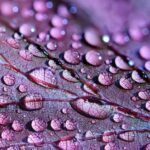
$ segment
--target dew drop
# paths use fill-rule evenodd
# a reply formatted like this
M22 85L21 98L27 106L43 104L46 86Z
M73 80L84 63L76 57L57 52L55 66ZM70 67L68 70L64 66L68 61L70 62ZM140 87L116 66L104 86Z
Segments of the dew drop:
M1 134L1 138L8 141L12 141L14 139L14 135L13 131L8 129L4 129Z
M55 28L51 28L50 33L50 34L53 38L57 40L61 39L66 35L66 31L62 29L54 27Z
M46 46L49 50L53 51L57 49L58 46L56 42L48 42Z
M33 3L33 7L35 11L40 12L41 12L41 13L46 11L47 9L45 1L41 0L35 0Z
M57 86L57 82L55 74L54 74L50 68L46 68L42 67L40 68L36 68L29 72L29 74L28 74L30 79L34 81L32 82L36 82L35 83L44 87L51 88L56 88Z
M66 6L61 4L61 5L58 6L58 10L57 10L59 15L63 17L67 17L66 18L70 17L70 14L67 7Z
M150 61L146 61L144 65L145 69L150 72Z
M9 86L13 86L15 83L15 77L11 74L8 74L4 75L2 79L4 83L5 84Z
M31 144L33 144L37 146L38 146L42 145L44 141L42 135L38 133L31 133L27 138L27 142Z
M47 126L46 122L39 118L34 118L36 119L32 120L31 125L34 131L39 132L41 132L45 130Z
M131 69L129 65L119 56L118 55L115 59L115 65L119 68L123 70L130 70Z
M92 46L96 47L100 47L101 43L100 37L98 31L95 29L91 27L90 27L86 29L85 28L84 34L84 38L87 43Z
M66 108L64 108L60 111L64 114L68 114L68 111L70 111Z
M24 60L31 61L32 59L32 54L27 50L21 50L20 49L19 54Z
M11 98L7 95L4 94L0 95L0 107L4 107L5 105L9 104L10 101L11 103Z
M92 51L88 51L85 56L86 61L91 65L96 66L98 66L102 64L102 56L100 55L101 54L95 51L91 50Z
M73 82L78 82L78 81L75 77L74 78L68 70L64 70L62 73L62 77L68 81Z
M71 131L76 129L76 127L75 123L71 120L67 120L64 125L66 129Z
M31 43L28 47L29 52L33 54L34 56L44 58L45 56L41 51L36 48L37 47L32 44Z
M94 135L91 130L87 130L89 131L86 131L85 135L86 136L84 137L89 139L94 137Z
M138 94L139 98L140 98L144 100L149 100L150 98L150 91L146 90L144 91L143 91L138 92Z
M51 119L50 126L54 131L58 131L61 130L61 124L60 120L56 119L53 119L52 121Z
M116 144L114 143L108 143L104 146L104 150L117 150Z
M20 84L18 87L19 92L23 93L27 92L27 88L24 84Z
M113 41L119 45L123 45L129 41L129 37L126 35L122 33L118 33L114 35L113 36Z
M38 37L39 39L38 40L42 42L43 41L49 41L50 37L50 35L48 33L42 32L40 33L39 33Z
M78 49L82 47L82 44L79 42L72 42L71 46L73 47L71 48Z
M98 77L98 80L100 84L107 86L111 85L113 82L113 76L109 73L100 73Z
M109 66L109 72L113 74L116 74L118 71L118 69L112 66Z
M113 121L117 123L118 123L122 122L124 117L120 114L114 114L113 117Z
M75 33L72 35L72 39L75 41L80 41L82 38L83 37L79 34Z
M28 110L37 110L42 108L43 106L43 99L41 95L36 93L34 94L30 94L24 97L23 100L24 107Z
M105 43L109 43L110 41L110 36L108 35L103 35L102 37L102 41Z
M7 44L9 44L9 46L13 48L18 49L20 48L20 44L19 44L18 40L15 39L11 37L10 37L6 39Z
M83 86L83 90L88 93L91 94L95 94L85 83Z
M22 24L19 28L19 32L23 35L29 37L32 35L33 35L33 32L34 34L36 30L35 26L29 23L26 23Z
M127 132L124 132L119 134L119 138L122 140L129 142L133 142L135 138L135 133L131 131Z
M79 64L81 59L80 55L77 51L73 50L68 50L64 52L64 60L69 63L75 65Z
M146 110L150 112L150 101L147 101L145 105Z
M131 76L134 81L138 83L145 83L145 80L142 79L137 71L132 71L132 72Z
M108 143L109 142L113 142L115 139L115 134L113 132L105 131L102 136L102 141Z
M53 69L54 69L54 70L58 68L58 67L54 60L49 60L48 62L48 66Z
M4 26L0 26L0 33L5 33L6 32L6 28Z
M139 52L140 56L144 59L146 60L150 60L150 45L144 45L140 48Z
M99 119L105 119L109 116L111 111L112 111L112 107L108 105L100 105L96 103L87 101L87 100L82 99L78 99L78 100L71 103L72 107L77 111L82 114L87 116Z
M22 123L20 121L16 120L15 119L12 123L12 125L11 125L13 130L18 132L22 131L24 127Z
M131 90L133 87L133 85L129 78L122 77L119 81L119 85L124 89L127 90Z
M0 113L0 125L7 125L9 122L9 117L4 113Z

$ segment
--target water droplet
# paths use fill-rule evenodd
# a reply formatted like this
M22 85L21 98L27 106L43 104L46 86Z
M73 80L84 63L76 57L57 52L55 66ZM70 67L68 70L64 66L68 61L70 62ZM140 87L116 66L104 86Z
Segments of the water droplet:
M11 103L11 98L7 95L2 94L1 96L0 94L0 107L4 107L5 105L9 104L10 101Z
M46 2L41 0L35 0L33 3L33 7L35 11L40 12L41 12L41 13L46 11L47 9Z
M91 130L87 130L89 131L86 131L85 135L86 136L84 137L89 139L94 137L94 135Z
M27 50L21 50L20 49L19 54L24 60L31 61L32 59L32 54Z
M42 21L40 22L47 20L48 18L47 14L43 13L37 13L35 15L35 19L38 21Z
M13 34L14 39L19 40L21 40L22 36L20 35L18 34L20 33L14 33L14 36Z
M105 131L102 136L102 141L108 143L108 142L112 142L115 141L115 136L116 138L115 133L107 131Z
M145 105L146 110L149 111L150 111L150 101L147 101Z
M130 70L131 69L129 65L119 56L118 55L115 59L115 65L119 68L123 70Z
M46 56L32 44L31 43L28 47L29 52L33 54L34 56L43 58L44 57Z
M143 59L150 60L150 45L144 45L140 48L139 53L140 55Z
M16 146L11 146L6 149L8 150L18 150L20 149Z
M7 44L9 44L9 46L13 48L18 49L20 48L20 44L19 44L18 40L15 39L11 37L10 37L6 39Z
M68 24L68 20L65 18L63 18L58 15L54 15L51 20L51 22L54 27L58 27L59 28L63 27L63 26Z
M42 108L43 106L43 99L41 95L36 93L34 94L30 94L24 97L23 100L24 107L28 110L37 110Z
M109 43L110 41L110 36L108 35L103 35L102 37L102 41L105 43Z
M137 71L132 71L132 72L131 76L134 81L138 83L145 83L145 80L143 80Z
M145 69L150 72L150 61L146 61L144 65Z
M2 79L5 84L9 86L13 86L15 83L15 77L11 74L7 74L5 75L4 75Z
M55 131L57 131L61 130L61 124L60 120L56 119L52 119L54 120L51 120L50 124L51 128Z
M27 138L27 142L31 144L33 144L37 146L38 146L42 145L44 141L42 135L38 133L31 133Z
M25 23L21 25L19 29L19 32L25 36L29 37L34 33L35 33L36 30L35 26L29 23Z
M9 122L9 117L4 113L0 113L0 125L7 125Z
M78 100L71 103L73 108L82 114L87 116L88 115L90 117L101 119L106 119L109 115L112 110L112 107L108 105L100 105L96 103L92 102L90 102L87 100L82 99L78 99Z
M65 61L71 64L72 64L76 65L80 63L81 57L80 59L80 55L77 51L73 50L68 50L64 52L64 57Z
M9 141L12 141L14 139L14 135L13 131L8 129L4 129L1 134L2 139Z
M13 125L11 125L13 130L18 132L23 130L24 126L23 125L20 121L16 120L14 120L12 124Z
M6 31L6 27L2 26L0 26L0 33L5 33Z
M150 150L150 144L147 144L144 149L145 150Z
M113 41L118 44L121 45L123 45L129 41L129 37L126 35L122 33L117 33L113 35Z
M35 83L44 87L51 88L55 88L57 87L57 83L55 75L50 68L44 68L40 67L42 68L37 68L29 72L29 78L35 82Z
M84 37L86 42L90 45L96 47L100 47L101 43L100 37L98 31L96 29L89 27L91 28L87 28L84 33Z
M64 125L67 130L75 130L76 128L76 127L75 123L71 120L67 120Z
M112 66L109 66L109 72L113 74L116 74L118 71L118 69Z
M104 146L104 150L117 150L116 144L114 143L108 143Z
M58 67L54 60L49 60L48 62L48 66L53 69L56 70Z
M60 111L64 114L68 114L68 111L70 111L66 108L64 108Z
M85 56L86 61L91 65L96 66L98 66L102 64L102 56L100 55L101 54L95 51L91 50L92 51L88 51Z
M128 127L128 125L126 124L122 124L121 127L122 129L126 130Z
M111 85L113 82L113 76L109 73L100 73L98 77L98 80L100 84L107 86Z
M79 148L79 143L77 142L72 141L74 140L63 140L58 143L58 148L62 150L78 150Z
M23 93L27 92L27 88L24 84L20 84L18 87L19 92Z
M53 38L57 40L61 39L66 35L66 31L62 29L54 27L55 28L51 28L50 33L50 34Z
M62 73L62 77L68 81L73 82L78 82L78 81L75 77L74 78L68 70L64 70Z
M75 41L80 41L82 38L83 37L79 34L75 33L72 35L72 39Z
M135 133L131 131L127 132L124 132L119 134L119 138L122 140L129 142L133 142L135 138Z
M82 44L79 42L72 42L71 46L73 47L71 48L78 49L82 47Z
M36 119L32 120L31 125L34 131L39 132L44 131L45 130L47 126L46 122L39 118L34 118Z
M149 100L150 98L150 91L146 90L144 91L143 91L138 92L138 94L139 98L140 98L144 100Z
M120 114L114 114L113 117L113 121L117 123L118 123L122 122L124 117Z
M83 90L88 93L91 94L95 94L85 83L83 86Z
M129 78L122 77L119 81L119 84L123 89L130 90L133 88L133 85Z
M39 33L38 37L39 39L38 40L42 42L43 41L49 41L50 37L50 35L48 33L42 32L40 33Z
M47 46L48 49L52 51L56 50L58 46L56 42L48 42L46 46Z
M64 5L60 4L58 7L57 11L60 16L68 18L69 16L70 18L70 14L67 7Z

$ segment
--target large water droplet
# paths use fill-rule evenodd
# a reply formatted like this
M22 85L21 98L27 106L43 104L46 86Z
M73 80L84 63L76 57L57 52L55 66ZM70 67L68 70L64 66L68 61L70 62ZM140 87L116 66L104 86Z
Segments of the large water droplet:
M133 88L133 85L129 78L122 77L119 81L119 84L123 89L130 90Z
M9 86L13 86L15 83L15 77L11 74L6 74L8 75L4 75L2 79L5 84Z
M87 100L81 99L76 100L78 101L72 102L72 107L77 111L81 113L83 113L83 115L84 115L95 118L100 119L106 119L110 114L112 110L112 107L108 105L100 105L96 103L92 102L90 102Z
M39 132L44 131L45 130L47 126L46 122L39 118L34 118L36 119L32 120L31 125L34 131Z
M91 28L87 28L84 32L84 36L85 40L89 45L97 47L100 47L101 43L100 37L98 31L96 29L89 27Z
M132 79L138 83L145 83L145 80L143 80L137 71L132 71L132 74L131 75Z
M100 73L98 77L98 80L100 84L107 86L111 85L113 82L113 76L109 73Z
M78 81L75 77L74 78L68 70L64 70L62 73L62 77L68 81L73 82L78 82Z
M127 132L124 132L119 134L119 138L125 141L129 142L133 142L135 138L135 133L131 131Z
M80 59L80 55L77 51L73 50L67 50L66 52L65 50L64 57L65 61L71 64L72 64L76 65L80 63L81 57Z
M102 56L100 55L101 54L95 51L91 50L92 51L88 51L85 56L86 61L91 65L96 66L98 66L102 64Z
M20 121L16 120L15 119L12 123L12 125L11 125L13 130L18 132L23 130L24 126L23 125Z
M36 30L35 26L29 23L25 23L21 25L19 29L19 32L25 36L30 37L32 34L33 36L33 32L34 34Z
M41 95L39 94L35 94L37 93L33 94L30 94L24 97L23 99L23 103L24 107L28 110L37 110L42 108L43 106L43 99Z
M144 45L140 48L139 53L140 55L143 59L150 60L150 45Z
M12 141L14 139L14 135L13 131L8 129L4 129L1 134L2 139L9 141Z
M119 56L118 55L115 59L115 65L119 68L123 70L130 70L131 69L129 65Z
M42 68L37 68L29 72L29 75L28 75L31 80L37 84L38 84L44 87L51 88L56 88L57 86L56 76L55 75L50 68L44 68L40 67Z

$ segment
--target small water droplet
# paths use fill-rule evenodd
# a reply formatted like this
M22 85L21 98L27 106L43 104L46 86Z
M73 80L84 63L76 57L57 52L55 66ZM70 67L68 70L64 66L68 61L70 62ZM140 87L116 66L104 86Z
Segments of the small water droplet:
M13 48L18 49L20 48L20 44L19 44L18 40L15 39L11 37L10 37L6 39L7 44L9 44L9 46Z
M146 91L142 91L138 92L139 99L140 98L144 100L149 100L150 98L150 91L148 90L144 90Z
M18 87L19 92L23 93L27 92L27 88L26 85L22 84L21 83Z
M145 80L143 80L137 71L132 71L132 72L131 76L134 81L138 83L145 83Z
M119 123L123 121L124 117L120 114L116 113L118 114L114 114L113 117L113 121L117 123Z
M20 121L16 120L15 119L12 123L12 125L11 125L13 130L18 132L22 131L24 127L22 123Z
M119 138L125 141L129 142L133 142L135 138L135 133L131 131L127 132L124 132L119 134Z
M86 61L91 65L96 66L98 66L102 64L102 56L100 55L101 54L95 51L91 50L92 51L88 51L85 56Z
M35 11L40 12L41 12L41 13L46 11L47 9L46 2L41 0L35 0L33 3L33 7Z
M14 135L13 131L8 129L4 129L1 134L1 138L8 141L12 141L14 139Z
M80 55L77 51L73 50L68 50L64 52L64 60L69 63L75 65L79 64L81 59L80 56Z
M70 111L66 108L64 108L60 111L64 114L68 114L68 111Z
M54 60L49 60L48 62L48 66L53 69L56 70L58 67Z
M91 130L87 130L89 131L86 131L85 136L85 138L89 139L94 137L94 135Z
M145 105L146 110L149 111L150 111L150 101L147 101Z
M47 126L46 122L39 118L34 118L36 119L32 120L31 125L34 131L39 132L44 131L45 130Z
M139 53L142 58L146 60L150 60L150 45L144 45L139 49Z
M71 120L67 120L64 125L67 130L75 130L76 128L76 127L75 123Z
M68 70L64 70L62 73L62 77L68 81L73 82L78 82L78 81L75 77L74 78Z
M36 93L34 94L30 94L24 97L23 100L24 107L28 110L37 110L42 108L43 106L43 99L41 95Z
M5 105L10 104L8 103L12 101L11 100L10 96L3 94L1 95L0 96L0 107L5 107Z
M112 38L113 38L113 41L119 45L123 45L129 41L129 37L126 35L122 33L117 33L115 34L114 34Z
M111 85L113 82L113 76L109 73L100 73L98 77L98 80L100 84L107 86Z
M102 136L102 141L108 143L109 142L113 142L115 139L116 138L115 133L109 131L105 131Z
M72 39L75 41L80 41L82 37L80 34L75 33L72 35Z
M144 65L145 69L150 72L150 60L148 61L146 61Z
M109 43L110 41L110 36L108 35L103 35L102 37L102 41L105 43Z
M48 49L52 51L56 50L58 46L56 42L50 42L52 41L48 42L46 46L47 46Z
M116 144L114 143L108 143L104 146L104 150L117 150Z
M100 47L101 43L100 37L97 30L91 27L90 27L86 29L85 28L84 34L84 38L87 43L92 46L96 47Z
M2 26L0 26L0 33L5 33L6 31L6 27Z
M0 113L0 125L7 125L9 123L9 119L8 115L4 113Z
M72 42L71 46L73 47L71 48L78 49L82 47L82 44L79 42L73 41L75 42Z
M32 54L27 50L21 50L20 49L19 54L24 60L31 61L32 59Z
M122 77L119 81L119 85L124 89L127 90L131 90L133 87L133 85L129 78Z
M15 77L11 74L7 74L5 75L4 75L2 79L5 84L9 86L13 86L15 83Z
M53 119L52 121L51 119L50 126L54 131L58 131L61 130L61 124L60 120L56 119Z
M112 66L109 66L109 72L115 74L118 72L118 69Z

